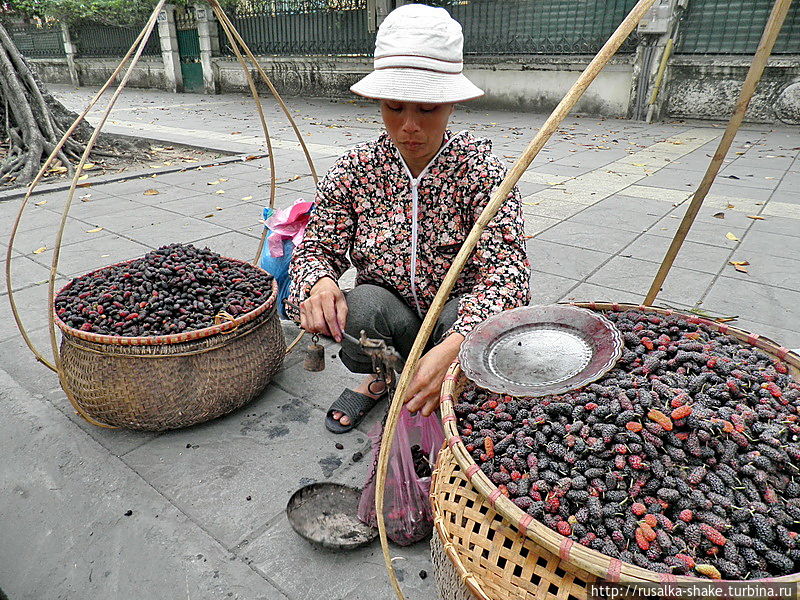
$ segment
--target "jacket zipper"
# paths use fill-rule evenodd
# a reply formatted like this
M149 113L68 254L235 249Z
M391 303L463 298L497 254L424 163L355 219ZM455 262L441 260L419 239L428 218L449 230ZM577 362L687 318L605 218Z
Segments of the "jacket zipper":
M446 140L434 157L429 162L422 171L417 178L414 178L408 166L395 145L395 150L409 178L411 184L412 204L411 268L410 279L411 292L414 299L416 312L420 318L423 318L417 293L416 284L416 275L418 255L418 205L419 195L418 190L420 181L427 173L431 165L434 164L438 157L453 140L461 134L459 133Z

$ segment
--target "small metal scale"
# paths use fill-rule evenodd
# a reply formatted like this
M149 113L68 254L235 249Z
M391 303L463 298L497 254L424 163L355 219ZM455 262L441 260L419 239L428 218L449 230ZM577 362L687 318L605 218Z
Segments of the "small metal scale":
M326 549L340 551L353 550L371 543L378 535L378 530L361 522L356 515L362 490L331 482L318 482L303 487L296 491L289 500L286 510L287 518L296 533L313 544ZM385 384L389 397L393 396L397 374L403 370L404 361L397 351L382 340L367 338L363 331L358 339L342 331L343 336L351 342L360 345L363 352L371 358L373 369L378 381ZM318 343L318 336L314 334L303 364L308 371L320 371L324 369L324 349Z

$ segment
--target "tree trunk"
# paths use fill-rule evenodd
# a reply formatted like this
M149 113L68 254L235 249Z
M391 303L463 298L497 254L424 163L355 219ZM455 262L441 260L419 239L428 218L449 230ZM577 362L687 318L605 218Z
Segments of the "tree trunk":
M29 184L77 116L47 92L41 82L17 48L4 26L0 22L0 128L0 185L20 186ZM71 164L79 159L92 132L91 126L84 121L67 141L58 156L62 164L71 175L73 168ZM112 141L107 138L98 138L99 145L107 147L103 155L110 153L121 155L120 150L129 151L133 147L120 141Z

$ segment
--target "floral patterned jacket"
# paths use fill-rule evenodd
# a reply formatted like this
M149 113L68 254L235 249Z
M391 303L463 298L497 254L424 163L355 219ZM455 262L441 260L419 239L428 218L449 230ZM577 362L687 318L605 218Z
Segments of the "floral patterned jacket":
M413 178L399 152L385 132L376 140L358 145L337 160L319 184L316 196L317 205L308 224L303 241L294 251L289 270L292 282L287 307L289 316L299 322L298 305L307 298L312 286L325 275L337 281L351 263L357 270L356 284L371 283L393 290L422 317L427 311L455 256L480 213L505 175L505 169L500 160L491 153L491 142L464 132L453 135L448 132L445 145L417 179ZM457 319L450 331L466 335L474 326L495 313L529 303L530 266L526 253L519 191L515 189L484 231L472 256L465 266L450 297L461 296Z

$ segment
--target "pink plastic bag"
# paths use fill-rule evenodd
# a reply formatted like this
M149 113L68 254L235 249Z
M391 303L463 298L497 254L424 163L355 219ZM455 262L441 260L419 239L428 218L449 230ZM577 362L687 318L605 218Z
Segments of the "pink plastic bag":
M444 439L444 432L439 418L435 413L426 418L419 413L413 415L403 408L400 416L390 457L384 493L384 515L388 538L400 546L408 546L425 538L432 532L433 518L429 497L431 477L418 475L415 466L415 453L420 472L428 465L432 471ZM369 433L372 444L373 467L362 492L358 510L358 518L368 525L377 526L375 506L375 474L383 430L382 424L378 423ZM412 446L419 446L418 450L412 454ZM429 465L423 464L426 459Z

